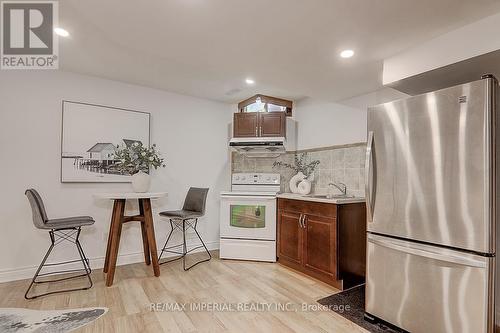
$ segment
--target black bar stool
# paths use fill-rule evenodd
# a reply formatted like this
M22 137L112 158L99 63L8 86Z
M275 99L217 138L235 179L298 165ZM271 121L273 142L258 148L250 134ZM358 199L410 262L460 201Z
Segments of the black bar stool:
M163 247L158 260L160 265L171 262L183 258L183 269L186 271L202 262L208 261L211 259L211 255L204 243L196 228L198 222L198 218L204 216L207 196L209 189L207 188L199 188L191 187L188 192L184 202L183 208L180 210L160 212L159 215L169 218L171 230ZM208 258L197 262L186 268L186 255L191 252L203 247L208 255ZM186 231L191 227L195 232L201 243L201 245L188 250L186 242ZM174 230L181 230L183 237L183 242L184 243L172 246L167 246ZM164 252L172 253L180 255L179 257L162 262L160 262L162 256ZM182 246L182 252L171 250Z
M38 192L33 189L28 189L25 193L30 203L32 210L33 222L36 228L44 230L48 230L51 243L25 294L25 299L33 299L42 296L64 292L90 289L93 285L91 277L91 269L87 258L79 241L81 227L91 225L95 222L91 216L83 216L55 219L48 219L43 202ZM28 294L34 284L38 284L63 281L77 278L86 276L89 284L85 287L73 289L66 289L54 291L32 296L28 296ZM80 257L80 259L56 263L45 263L53 249L63 241L68 241L75 244ZM52 271L44 274L40 274L43 267L51 267L70 263L81 262L84 269L75 269L59 271ZM44 277L58 275L69 273L74 273L78 274L67 277L61 277L50 280L43 279ZM43 278L40 280L36 279Z

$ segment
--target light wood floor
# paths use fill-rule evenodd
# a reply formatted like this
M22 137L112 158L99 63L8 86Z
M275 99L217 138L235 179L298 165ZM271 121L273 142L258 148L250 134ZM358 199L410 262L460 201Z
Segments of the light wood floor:
M93 272L94 287L89 290L53 295L30 301L26 301L23 297L28 281L17 281L0 284L0 307L22 307L47 310L101 306L109 308L109 312L97 321L77 331L80 332L273 332L368 332L331 311L301 311L302 303L317 305L316 300L337 292L334 288L277 264L222 260L215 258L210 261L199 265L187 272L183 272L180 261L161 266L161 276L157 278L153 276L151 267L141 263L117 267L114 286L105 288L103 274L101 268ZM151 303L206 303L291 303L297 306L298 312L268 311L263 312L169 311L151 311Z

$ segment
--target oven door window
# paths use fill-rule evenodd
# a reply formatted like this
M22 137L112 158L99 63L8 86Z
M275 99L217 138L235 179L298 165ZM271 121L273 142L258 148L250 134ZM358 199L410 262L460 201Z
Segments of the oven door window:
M243 228L265 228L265 213L266 207L263 205L230 205L230 224L232 227Z

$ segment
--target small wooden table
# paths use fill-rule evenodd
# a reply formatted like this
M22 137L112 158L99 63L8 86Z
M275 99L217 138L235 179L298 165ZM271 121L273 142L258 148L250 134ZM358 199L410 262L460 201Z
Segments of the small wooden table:
M95 194L94 197L100 199L107 199L114 200L113 210L108 238L105 260L103 271L107 273L106 280L106 286L111 286L113 282L117 259L122 226L122 224L133 221L137 221L141 223L141 227L145 261L147 265L153 264L154 276L160 276L160 270L159 266L152 213L151 204L150 200L166 196L167 192L145 193L123 192L125 193L103 193ZM125 202L129 199L137 199L139 203L139 215L129 216L124 215Z

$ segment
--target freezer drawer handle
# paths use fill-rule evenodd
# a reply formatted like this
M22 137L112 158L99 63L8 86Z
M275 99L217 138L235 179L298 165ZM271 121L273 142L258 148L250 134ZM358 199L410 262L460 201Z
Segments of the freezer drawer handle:
M456 264L466 266L482 268L486 268L486 263L482 261L466 257L460 257L452 255L448 255L431 252L409 246L402 246L389 241L376 239L369 237L368 241L374 244L409 254L427 258Z
M372 168L372 159L374 135L373 131L369 131L368 136L366 152L365 169L365 194L367 210L367 218L368 222L373 222L373 205L372 201L373 197L373 188L371 188L373 184L373 180L370 178L373 173Z

